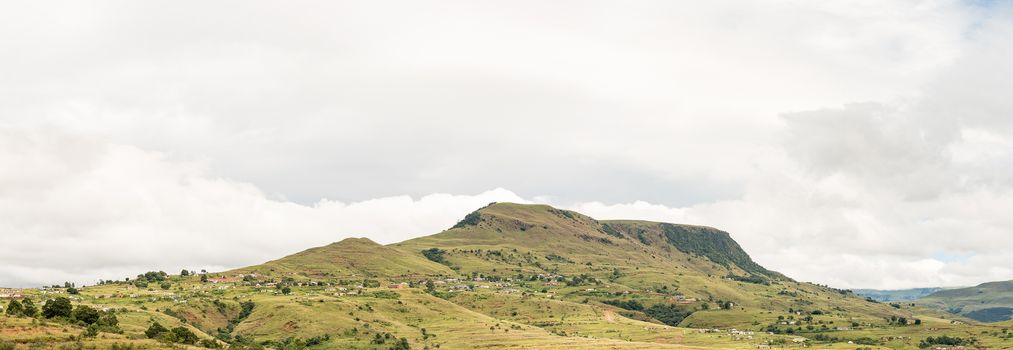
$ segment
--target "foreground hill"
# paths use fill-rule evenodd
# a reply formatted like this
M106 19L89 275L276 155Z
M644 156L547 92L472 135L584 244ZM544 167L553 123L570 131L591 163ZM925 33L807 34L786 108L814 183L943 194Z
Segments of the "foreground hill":
M16 314L0 317L0 339L25 349L66 347L133 348L227 347L234 349L728 349L815 346L840 349L912 349L940 344L1003 348L1013 340L1005 325L982 325L908 305L875 303L851 292L797 281L755 263L727 232L708 227L641 221L600 221L578 213L542 205L500 203L481 208L443 232L386 246L364 239L348 239L257 265L219 273L170 275L151 272L126 281L112 281L78 290L51 288L23 292L38 304L67 297L79 308L92 307L119 318L119 324L90 334L87 321L77 316L56 317ZM150 332L155 324L178 331L192 330L192 339Z
M1013 319L1013 281L983 283L973 287L942 290L917 300L918 305L957 314L983 322L993 322L1004 321Z

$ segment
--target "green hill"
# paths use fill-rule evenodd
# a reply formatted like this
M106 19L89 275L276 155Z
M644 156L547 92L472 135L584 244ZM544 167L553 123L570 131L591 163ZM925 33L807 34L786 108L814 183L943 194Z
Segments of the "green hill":
M313 248L276 260L259 265L226 272L225 275L248 274L306 279L333 278L370 278L382 276L388 277L418 275L448 274L453 273L447 267L428 260L418 254L410 254L378 244L366 238L349 238L326 246Z
M145 274L128 281L116 281L79 289L71 298L76 306L93 306L119 317L119 325L85 337L86 325L73 318L42 319L38 316L0 316L0 341L12 340L17 348L182 348L228 346L232 349L642 349L744 349L813 346L840 349L915 349L946 334L945 342L996 348L1013 340L1013 336L1000 325L983 325L909 304L883 304L847 291L797 281L758 265L726 232L708 227L630 220L600 221L582 214L541 205L498 203L481 208L443 232L385 246L363 238L347 239L254 266L203 275ZM170 327L190 328L202 342L183 346L178 339L145 335L154 322ZM25 292L38 304L71 292L63 288Z
M917 300L918 305L945 311L963 316L983 322L993 322L1004 321L1013 319L1013 281L983 283L973 287L942 290Z
M943 290L943 288L934 287L930 288L918 288L895 290L858 289L853 290L857 295L868 297L880 302L907 301L913 300L927 296L938 291Z

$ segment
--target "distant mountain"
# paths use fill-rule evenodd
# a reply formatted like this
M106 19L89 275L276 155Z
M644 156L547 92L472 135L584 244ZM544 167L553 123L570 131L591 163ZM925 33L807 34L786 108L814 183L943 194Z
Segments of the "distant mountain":
M1003 281L986 283L973 287L941 290L915 301L918 305L945 311L963 316L983 322L994 322L1005 321L1013 319L1013 281Z
M932 287L930 288L920 288L893 290L861 289L855 289L854 292L861 296L868 297L880 302L903 301L909 301L924 297L943 289L944 288Z

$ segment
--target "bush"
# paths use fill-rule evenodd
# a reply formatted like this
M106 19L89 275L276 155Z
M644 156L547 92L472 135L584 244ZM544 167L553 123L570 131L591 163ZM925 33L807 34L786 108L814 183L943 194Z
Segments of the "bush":
M23 315L23 308L21 303L17 300L12 300L8 305L6 309L6 314L13 317L17 317Z
M945 335L937 337L928 337L922 340L919 344L919 348L926 348L931 347L934 345L962 346L963 345L973 345L974 341L969 339L966 339L958 337L952 337Z
M154 322L145 332L145 336L150 339L155 339L160 338L164 334L168 332L169 330L157 322Z
M218 349L222 348L221 344L220 344L216 341L212 339L202 339L198 344L200 347L212 349Z
M475 211L466 215L463 219L453 226L452 228L462 228L468 226L474 226L479 224L481 220L481 214L477 211Z
M143 274L137 276L137 280L145 280L149 282L160 282L166 280L169 275L163 271L150 271Z
M768 279L760 276L754 275L746 276L730 275L726 277L736 281L755 284L766 285L771 285Z
M611 226L607 224L603 224L602 227L602 231L611 236L619 238L624 238L624 236L617 230Z
M82 335L83 337L92 338L96 337L98 334L98 328L95 324L91 324L83 331Z
M99 321L100 315L98 311L91 307L84 305L78 305L76 309L73 310L72 314L72 318L77 321L89 325L95 324Z
M429 260L446 265L450 263L445 260L444 253L445 255L445 251L439 248L431 248L422 251L422 254Z
M602 303L622 308L628 310L640 311L644 310L644 306L638 301L634 300L622 301L624 300L606 300Z
M676 326L684 319L690 315L692 311L681 308L675 305L662 303L653 305L645 310L644 311L647 315L665 324L672 326Z
M58 298L47 300L43 307L42 312L43 317L47 318L64 317L70 317L72 312L72 306L70 300L64 297L58 297Z
M195 345L199 339L196 334L184 327L180 326L172 329L167 340L173 342L191 345Z
M31 300L26 298L22 302L22 315L28 317L35 317L38 313L38 309L35 305Z
M375 298L386 299L399 299L401 295L397 293L392 291L378 291L370 293L370 297L371 296Z

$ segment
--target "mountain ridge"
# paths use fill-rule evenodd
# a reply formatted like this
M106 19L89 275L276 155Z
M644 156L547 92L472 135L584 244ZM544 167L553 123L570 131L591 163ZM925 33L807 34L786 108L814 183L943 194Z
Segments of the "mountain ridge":
M1001 325L981 325L970 319L912 303L879 303L848 291L794 280L760 265L726 232L712 227L632 220L597 220L584 214L543 205L493 203L470 213L453 226L441 232L383 246L367 238L348 238L259 264L227 271L205 274L151 272L123 281L111 281L73 291L76 304L114 311L121 321L120 331L84 343L89 345L122 342L148 349L179 348L172 338L147 339L154 321L180 332L189 329L209 347L229 346L236 349L360 349L364 350L415 349L599 349L606 350L686 349L752 349L793 344L849 349L914 349L940 341L925 336L948 335L944 342L995 347L1013 338ZM18 325L17 334L54 346L69 343L49 336L53 329L4 315L0 327L0 339L4 336L3 324ZM50 289L29 297L43 300L70 291ZM61 334L86 331L83 326L67 324Z

